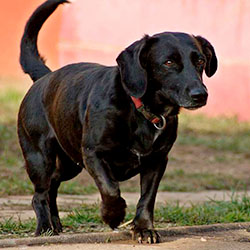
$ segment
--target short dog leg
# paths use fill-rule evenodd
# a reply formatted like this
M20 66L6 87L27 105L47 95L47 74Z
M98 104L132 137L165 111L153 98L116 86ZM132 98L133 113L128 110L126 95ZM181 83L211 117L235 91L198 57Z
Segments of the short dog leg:
M49 192L51 181L51 177L54 171L55 167L55 154L53 145L52 140L46 138L46 136L42 136L38 139L36 138L32 141L28 135L24 131L20 125L19 129L19 133L20 141L26 163L26 169L29 176L31 180L34 185L35 193L33 197L32 204L34 210L36 214L37 220L37 228L35 234L37 236L44 232L50 231L52 230L51 217L49 203Z
M34 210L36 214L37 220L37 226L35 234L37 236L43 233L48 231L52 231L52 227L50 210L49 197L49 192L51 181L51 177L53 170L53 162L46 159L39 151L30 155L28 153L26 156L26 161L27 171L32 182L33 182L35 189L35 193L33 197L32 204Z
M156 156L151 156L144 159L143 164L142 170L140 175L141 177L141 196L139 201L137 207L136 215L133 222L133 227L134 237L136 237L141 244L145 239L149 243L155 243L159 242L159 237L158 233L154 230L153 221L154 206L155 202L156 195L160 181L163 175L166 168L167 161L166 156L158 155L154 155Z
M61 149L58 149L57 154L57 163L56 170L53 174L50 187L49 194L50 207L51 219L54 231L54 234L58 234L58 233L62 232L62 225L60 221L58 209L56 199L57 199L58 189L62 181L66 181L71 179L78 175L82 170L83 166L78 165L71 160Z
M120 195L119 183L114 179L111 171L108 165L105 161L98 158L95 153L89 154L88 152L88 156L85 155L85 159L84 160L86 167L88 171L95 181L98 188L100 192L102 198L101 211L102 218L105 223L109 225L112 229L117 228L120 223L124 220L126 204L124 199Z
M50 213L49 200L49 195L48 193L50 186L52 170L53 169L49 162L46 163L46 161L40 152L32 153L37 156L33 158L27 155L26 159L27 171L29 174L29 176L33 183L35 188L35 193L32 200L32 205L37 217L37 226L35 234L37 236L43 233L48 231L52 231L51 217Z
M56 201L58 190L58 189L60 185L60 181L55 180L57 179L52 179L51 182L49 193L49 201L50 206L51 220L53 227L54 234L59 234L61 231L62 233L62 225L60 221L59 214Z
M47 191L43 191L45 192L35 192L34 197L33 195L32 205L34 210L36 214L37 220L37 226L35 234L37 236L45 232L52 232L52 226L50 212L48 199L48 195Z

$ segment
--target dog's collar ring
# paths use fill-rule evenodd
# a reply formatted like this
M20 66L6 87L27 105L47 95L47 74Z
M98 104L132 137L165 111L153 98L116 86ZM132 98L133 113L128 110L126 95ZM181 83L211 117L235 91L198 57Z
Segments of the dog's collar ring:
M159 123L153 123L153 124L157 130L164 130L166 127L166 120L164 116L162 115L160 115L162 122L160 124L163 124L161 126L157 124L159 124Z
M140 99L135 97L131 96L131 98L137 110L143 114L145 118L151 122L157 130L161 131L165 129L166 127L166 120L164 116L162 115L158 116L152 113L147 111L144 106L144 105Z

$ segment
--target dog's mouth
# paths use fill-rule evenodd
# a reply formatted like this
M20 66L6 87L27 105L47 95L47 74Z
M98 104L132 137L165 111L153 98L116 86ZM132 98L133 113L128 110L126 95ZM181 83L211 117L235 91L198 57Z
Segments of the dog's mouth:
M203 106L196 106L194 107L183 107L186 109L191 110L195 110L200 108L201 107Z
M168 103L165 107L164 113L165 112L170 112L168 111L177 107L182 108L184 108L190 110L195 110L200 108L206 105L207 101L208 100L204 100L204 101L198 103L194 102L180 103L176 102L175 105L173 101L173 103L169 105Z
M188 105L183 105L182 107L189 110L195 110L200 108L206 105L206 100L205 102L196 104Z

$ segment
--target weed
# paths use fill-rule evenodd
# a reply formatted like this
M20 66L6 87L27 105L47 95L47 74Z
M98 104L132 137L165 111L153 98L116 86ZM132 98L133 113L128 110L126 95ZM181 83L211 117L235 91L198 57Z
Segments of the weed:
M21 220L16 221L11 218L7 219L7 220L0 222L0 239L3 238L7 238L12 237L10 238L22 236L23 237L31 236L35 230L36 226L36 223L34 219L30 219L22 222Z
M167 204L166 206L162 206L158 209L156 209L155 215L155 219L156 223L161 222L170 223L176 225L188 225L190 226L195 225L199 225L221 223L242 222L246 222L250 220L250 198L244 195L242 198L232 195L231 201L221 201L211 200L202 204L198 205L193 205L189 207L180 206L178 202L175 206Z
M166 227L166 225L177 226L186 226L212 224L219 223L246 222L250 221L250 197L245 196L239 197L233 193L230 201L221 201L211 200L201 204L192 205L187 207L181 206L178 202L175 204L167 204L159 206L155 210L155 224L156 228ZM102 222L99 212L99 204L88 205L84 204L82 206L74 210L67 216L62 219L62 223L64 227L64 232L79 232L110 231L109 227ZM3 222L0 222L0 238L15 237L20 236L22 237L31 236L35 229L35 220L33 219L23 222L19 221L17 222L12 219L9 219ZM133 219L135 212L135 206L129 206L127 210L126 221Z
M159 187L159 191L166 191L187 192L207 190L231 190L229 189L243 190L247 188L250 184L250 183L240 179L227 174L215 174L210 172L206 172L200 173L198 172L194 173L185 171L182 169L175 169L177 170L167 171L162 180Z
M77 181L68 181L70 182L65 182L61 183L59 190L60 193L69 194L92 194L97 192L98 191L96 186L92 184L83 185L81 184Z
M203 115L189 115L186 113L182 113L180 116L180 120L178 142L185 145L196 145L194 146L204 145L211 149L227 151L239 153L249 153L250 143L250 124L246 122L240 122L233 118L208 118Z

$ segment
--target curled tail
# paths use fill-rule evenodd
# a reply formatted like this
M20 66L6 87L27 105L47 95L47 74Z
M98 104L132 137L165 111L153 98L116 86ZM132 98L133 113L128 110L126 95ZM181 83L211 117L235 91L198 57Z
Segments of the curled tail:
M20 62L22 68L25 73L29 74L33 81L37 80L51 71L45 64L44 59L40 55L37 48L37 40L38 34L42 26L47 19L56 9L60 4L67 3L67 0L48 0L45 2L36 9L26 24L23 36L21 41Z

